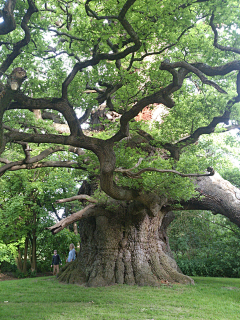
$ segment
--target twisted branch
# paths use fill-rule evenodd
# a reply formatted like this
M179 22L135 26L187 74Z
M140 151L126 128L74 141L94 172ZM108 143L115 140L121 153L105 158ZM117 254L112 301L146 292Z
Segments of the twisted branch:
M219 44L218 43L218 33L216 28L213 22L214 18L214 13L213 13L210 19L210 23L209 24L211 27L214 33L214 40L213 44L214 46L222 51L229 51L234 52L240 54L240 49L235 48L233 47L227 46L223 46Z
M10 53L2 64L0 68L0 77L6 71L15 59L15 58L21 54L22 50L23 47L27 45L30 41L31 37L29 29L27 25L32 15L36 12L38 12L38 10L33 0L28 0L29 7L26 12L22 20L21 26L25 33L25 37L14 45L14 50Z
M179 171L168 169L164 169L162 170L150 167L139 170L137 173L131 172L134 169L139 166L144 159L142 158L140 158L137 164L132 168L128 169L117 168L113 171L122 173L123 175L128 177L131 178L139 179L141 175L142 174L146 172L150 172L167 173L171 173L176 174L182 177L195 177L210 176L214 175L214 170L212 167L208 167L207 170L210 173L202 174L197 174L199 173L191 174L184 174L179 172Z

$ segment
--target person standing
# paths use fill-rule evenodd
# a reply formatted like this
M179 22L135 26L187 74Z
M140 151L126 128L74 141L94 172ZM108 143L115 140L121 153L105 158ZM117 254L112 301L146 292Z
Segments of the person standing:
M70 249L68 257L66 260L66 262L70 262L75 260L76 256L75 248L73 243L71 243L69 247L69 251Z
M53 275L58 274L59 272L59 264L63 265L62 264L60 257L57 253L57 250L54 250L54 254L52 258L52 262L51 269L53 265Z

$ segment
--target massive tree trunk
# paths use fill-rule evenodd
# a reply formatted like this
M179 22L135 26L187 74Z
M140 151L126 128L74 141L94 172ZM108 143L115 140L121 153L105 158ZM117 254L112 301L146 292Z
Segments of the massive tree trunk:
M75 283L90 286L104 286L116 284L143 285L149 285L156 286L162 283L178 282L186 284L194 282L191 278L182 274L175 261L172 257L166 233L166 229L171 220L171 216L167 215L163 218L161 212L157 217L150 216L148 211L142 206L134 206L131 204L115 208L113 212L97 206L94 216L88 217L80 221L81 249L76 261L68 264L61 269L58 280L70 283Z
M81 249L76 261L66 264L62 269L59 275L59 281L90 286L103 286L115 284L144 285L151 285L155 286L165 283L175 282L182 283L193 283L192 279L182 274L172 256L166 231L168 226L173 219L171 203L162 206L157 215L152 215L150 211L140 203L135 202L119 203L113 208L108 210L103 206L91 204L79 212L49 228L53 233L57 233L67 225L75 221L80 220ZM239 190L216 173L213 177L196 178L196 185L199 195L186 203L182 203L183 209L211 210L214 214L219 213L226 216L240 227L240 203Z

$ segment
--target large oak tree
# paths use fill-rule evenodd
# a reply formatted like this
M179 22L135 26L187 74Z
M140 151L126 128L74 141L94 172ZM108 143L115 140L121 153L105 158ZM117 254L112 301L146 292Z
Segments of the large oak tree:
M203 151L198 149L198 140L203 135L238 127L240 92L240 63L238 59L240 39L238 29L240 9L238 1L206 0L145 1L128 0L88 1L66 0L34 1L2 0L0 32L1 36L0 92L0 176L7 171L48 167L69 167L69 174L79 173L79 180L84 180L77 196L61 202L77 200L82 202L82 209L51 227L52 232L56 233L75 221L80 220L79 224L82 246L78 259L64 268L59 278L63 281L98 286L120 283L146 285L157 285L163 282L193 283L192 279L182 274L171 255L166 230L173 218L172 211L180 206L184 209L202 209L225 215L240 227L239 191L211 168L211 158ZM145 108L153 109L161 105L161 119L150 124L136 121L136 116Z

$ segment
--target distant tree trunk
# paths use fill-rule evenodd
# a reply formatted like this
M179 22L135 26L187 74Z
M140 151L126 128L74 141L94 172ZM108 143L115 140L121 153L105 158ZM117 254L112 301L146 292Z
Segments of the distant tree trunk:
M17 250L18 254L16 258L17 268L18 270L22 272L23 267L22 264L22 255L21 250L19 245L18 244Z
M24 255L24 259L23 264L22 271L25 275L27 272L27 263L28 247L29 239L27 236L25 240Z
M62 269L59 275L59 280L65 282L83 284L89 286L104 286L116 284L143 285L150 285L155 286L164 283L176 282L181 283L194 283L191 278L182 274L172 256L166 233L166 229L171 221L168 214L164 219L162 214L155 217L151 217L143 206L133 207L131 204L114 210L114 213L102 208L96 209L96 214L92 217L80 220L81 250L76 261L66 264Z
M34 231L32 235L32 239L31 242L32 246L31 259L31 271L34 272L32 271L37 271L37 267L36 252L36 240L37 242L36 232Z
M31 242L30 263L31 261L31 271L37 271L37 261L36 257L37 239L37 212L34 210L33 209L32 216L32 229L30 234L29 232L29 238Z

